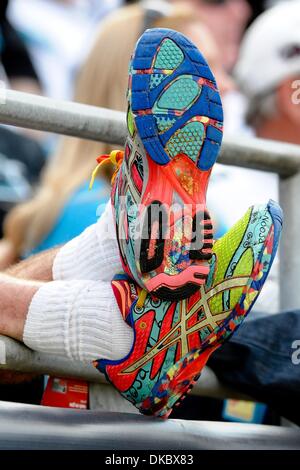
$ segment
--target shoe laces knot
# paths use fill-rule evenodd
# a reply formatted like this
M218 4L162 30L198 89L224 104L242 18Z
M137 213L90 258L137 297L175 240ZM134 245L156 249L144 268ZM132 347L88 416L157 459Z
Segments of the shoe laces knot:
M89 186L89 190L91 190L94 184L97 175L100 169L105 163L109 163L113 164L116 168L111 180L112 185L113 184L120 167L123 161L124 156L124 152L119 150L114 150L109 154L107 154L99 156L96 160L98 164L94 170L92 174L91 179Z

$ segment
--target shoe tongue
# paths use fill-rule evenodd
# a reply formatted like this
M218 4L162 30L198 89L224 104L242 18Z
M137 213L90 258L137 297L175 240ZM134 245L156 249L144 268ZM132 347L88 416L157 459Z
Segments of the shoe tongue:
M142 289L135 283L126 275L117 275L112 281L112 288L123 319L126 320L130 312L133 302L138 298L139 294Z

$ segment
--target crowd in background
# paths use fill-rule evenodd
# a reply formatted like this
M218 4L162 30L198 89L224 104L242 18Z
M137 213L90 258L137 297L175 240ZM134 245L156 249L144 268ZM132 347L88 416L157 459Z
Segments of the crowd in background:
M182 32L194 42L206 57L215 75L220 90L225 112L224 135L241 138L254 136L300 144L300 106L295 106L292 99L293 83L300 78L300 0L267 1L229 0L151 0L144 1L96 0L2 0L0 9L0 80L5 87L20 91L40 94L57 99L73 99L77 102L126 111L126 95L127 66L134 44L144 29L157 26L175 29ZM68 241L94 222L99 214L98 206L109 199L109 174L101 174L92 191L88 193L88 181L97 156L108 151L108 145L71 138L59 138L41 133L0 126L0 224L3 238L0 242L0 269L4 269L17 260ZM218 236L222 235L244 212L250 204L265 202L270 198L277 199L277 179L275 175L220 165L216 166L208 195ZM275 285L271 275L272 303L267 289L262 298L265 310L274 311L278 309ZM290 14L279 15L275 9L291 3ZM270 13L266 18L264 10Z

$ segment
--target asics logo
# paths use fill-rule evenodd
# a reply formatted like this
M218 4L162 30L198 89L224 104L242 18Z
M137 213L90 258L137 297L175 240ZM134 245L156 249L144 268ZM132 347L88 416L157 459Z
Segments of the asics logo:
M123 374L128 374L136 372L147 363L155 358L160 353L164 350L168 349L173 345L180 342L181 346L181 357L183 357L189 352L188 341L188 336L206 327L208 327L211 332L215 329L219 327L220 322L226 319L231 312L231 310L222 311L222 313L212 314L209 304L210 299L223 292L230 289L241 288L246 286L250 277L246 276L228 279L223 281L207 291L204 286L200 286L200 298L189 310L187 307L187 300L184 300L179 303L180 313L180 319L169 332L139 359L121 372ZM203 318L192 326L188 327L188 320L201 311L204 312Z

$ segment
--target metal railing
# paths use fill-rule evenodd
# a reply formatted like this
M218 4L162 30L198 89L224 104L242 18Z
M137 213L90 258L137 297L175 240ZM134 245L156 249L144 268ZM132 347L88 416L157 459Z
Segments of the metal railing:
M170 419L172 420L162 420L134 414L115 412L92 411L44 407L14 403L0 402L0 450L76 450L105 450L105 458L111 456L116 452L116 456L121 455L117 452L126 449L143 451L143 456L140 460L139 468L148 468L146 461L153 465L156 452L163 449L162 456L166 454L172 454L174 463L174 455L189 453L193 455L193 450L226 450L228 455L229 450L299 450L300 444L300 432L297 428L250 424ZM201 452L195 456L194 462L208 466L215 456ZM57 466L57 455L50 452L46 455L49 462L50 454L54 455L53 466ZM125 468L135 467L129 462L119 466ZM153 454L151 463L146 449ZM81 457L75 452L75 460ZM89 461L93 460L93 455L89 454ZM22 454L21 458L25 460L26 456ZM11 463L11 452L9 458Z
M97 369L90 364L84 364L80 362L72 361L66 358L37 352L31 350L24 345L10 338L0 335L0 370L13 370L17 372L47 375L85 380L91 383L100 384L108 384L103 374L99 373ZM200 380L193 388L191 393L195 395L208 396L216 398L238 398L246 400L250 399L249 397L224 386L219 382L211 369L205 368Z
M280 282L281 308L286 310L300 307L300 291L298 284L300 277L300 256L297 256L297 237L300 232L300 218L298 212L298 204L300 200L300 146L252 138L224 139L219 159L220 163L277 173L280 179L279 188L279 201L284 211L285 221L281 245L280 264ZM119 112L76 103L52 100L47 98L14 91L6 90L2 98L0 106L0 122L6 124L72 136L123 146L126 136L125 114ZM5 350L6 358L5 363L0 367L18 369L21 363L22 370L62 374L80 376L92 381L103 380L99 378L96 371L66 362L62 359L52 360L41 354L31 352L23 346L6 338L2 338L0 342L0 355L2 346Z

